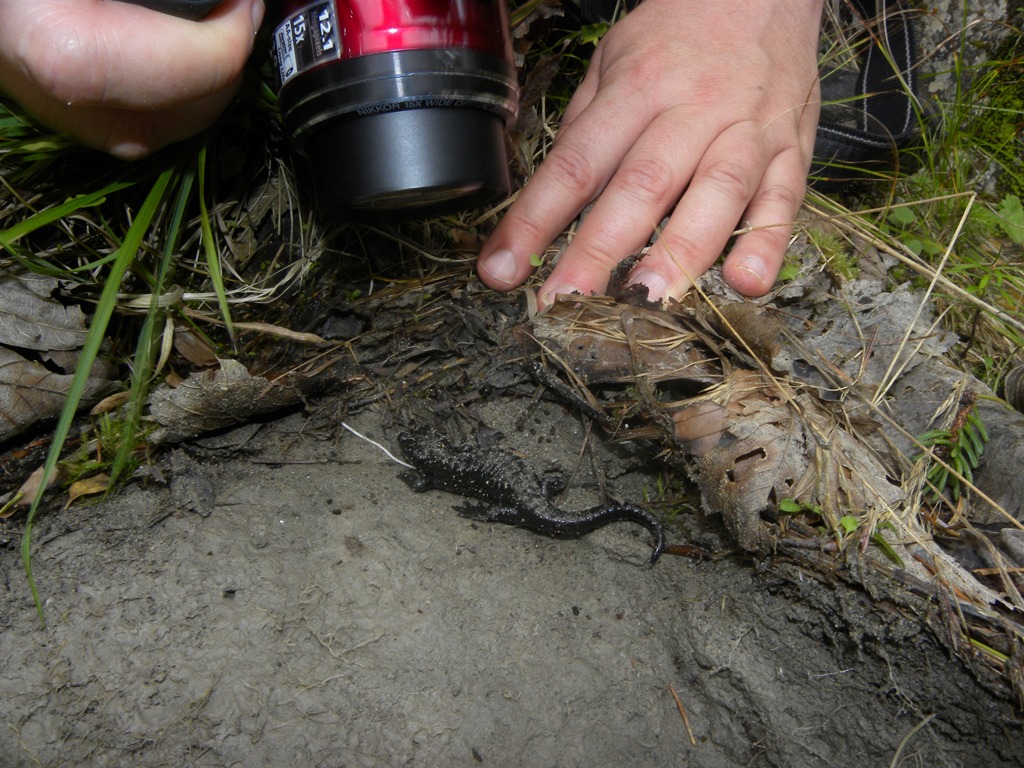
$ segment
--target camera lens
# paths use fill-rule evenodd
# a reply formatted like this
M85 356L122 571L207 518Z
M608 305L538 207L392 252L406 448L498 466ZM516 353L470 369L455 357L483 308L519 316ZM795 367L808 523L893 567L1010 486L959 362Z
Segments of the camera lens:
M505 0L335 0L317 3L285 2L273 42L279 77L282 114L292 147L309 162L318 212L324 219L363 210L421 213L472 207L494 201L510 192L504 131L517 111L518 99Z

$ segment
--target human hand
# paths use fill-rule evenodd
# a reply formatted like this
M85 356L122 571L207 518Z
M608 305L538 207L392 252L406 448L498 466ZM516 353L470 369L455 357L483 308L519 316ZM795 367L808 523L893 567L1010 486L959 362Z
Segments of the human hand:
M234 97L264 13L264 0L227 0L201 21L189 21L127 3L104 0L1 0L0 5L0 88L21 104L34 118L86 145L126 159L138 158L196 133L212 123Z
M539 293L540 306L550 305L556 294L604 292L611 268L646 244L660 221L671 211L671 218L628 281L648 286L651 298L680 297L720 254L739 223L751 230L738 236L722 268L726 280L741 294L756 296L768 292L781 266L794 216L802 202L818 117L818 76L816 60L822 0L646 0L609 31L596 50L585 78L568 106L553 148L484 246L476 267L485 285L504 291L521 284L529 276L531 255L540 253L591 201L597 199Z

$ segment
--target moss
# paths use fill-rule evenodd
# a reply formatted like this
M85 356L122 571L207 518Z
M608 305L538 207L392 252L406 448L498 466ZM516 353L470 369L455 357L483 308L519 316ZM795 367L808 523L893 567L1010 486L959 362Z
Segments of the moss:
M835 234L815 227L809 227L807 233L808 238L812 244L820 253L827 270L842 282L855 279L859 276L859 270L855 259L844 240Z

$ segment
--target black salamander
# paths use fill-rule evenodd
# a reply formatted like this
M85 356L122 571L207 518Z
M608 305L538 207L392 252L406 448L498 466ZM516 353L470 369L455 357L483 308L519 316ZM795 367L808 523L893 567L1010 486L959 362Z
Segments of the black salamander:
M634 522L648 530L656 539L650 562L655 563L665 548L664 528L647 509L631 504L604 504L579 512L565 512L552 503L551 496L562 488L541 481L516 454L496 449L481 450L469 445L456 448L434 430L422 429L400 434L397 442L419 476L409 483L415 491L438 489L487 502L489 507L466 507L459 510L463 516L482 521L503 523L558 537L577 537L614 522Z

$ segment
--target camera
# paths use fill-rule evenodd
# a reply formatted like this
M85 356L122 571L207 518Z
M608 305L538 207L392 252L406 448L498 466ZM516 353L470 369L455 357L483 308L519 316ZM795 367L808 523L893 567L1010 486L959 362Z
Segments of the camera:
M272 43L284 127L292 149L309 164L317 212L324 220L361 211L399 212L411 215L480 206L507 195L510 187L504 132L517 113L518 93L505 0L330 0L326 2L283 0Z

